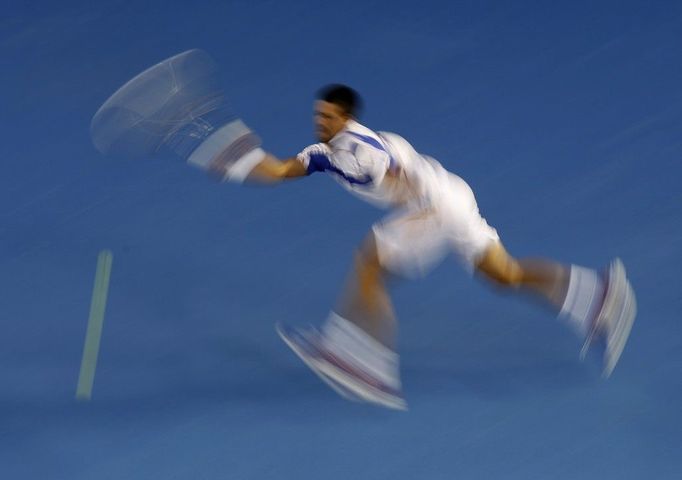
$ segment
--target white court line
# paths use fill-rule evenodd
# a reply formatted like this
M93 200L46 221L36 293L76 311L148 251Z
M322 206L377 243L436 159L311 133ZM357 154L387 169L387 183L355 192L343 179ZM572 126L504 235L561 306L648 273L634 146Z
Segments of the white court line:
M89 316L76 394L76 399L88 401L91 397L104 319L113 256L111 251L103 250L99 253L98 258Z

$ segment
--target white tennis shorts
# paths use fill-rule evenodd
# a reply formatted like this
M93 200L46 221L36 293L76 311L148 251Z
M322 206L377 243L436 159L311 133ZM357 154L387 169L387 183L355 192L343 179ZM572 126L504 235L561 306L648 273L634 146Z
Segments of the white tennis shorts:
M424 276L445 258L449 253L454 253L468 271L473 272L476 263L491 244L500 240L498 234L481 216L472 190L464 180L449 172L432 187L438 189L430 207L408 207L395 211L374 225L372 229L375 237L379 260L383 267L393 273L408 277L417 277Z

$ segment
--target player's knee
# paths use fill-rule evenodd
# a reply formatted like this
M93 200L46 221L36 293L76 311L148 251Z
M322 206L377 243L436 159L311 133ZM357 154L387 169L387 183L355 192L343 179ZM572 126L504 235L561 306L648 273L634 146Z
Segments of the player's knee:
M368 253L362 250L358 250L355 254L355 269L359 277L366 278L380 277L381 267L377 256Z
M362 283L370 283L383 281L385 270L381 264L374 239L371 235L355 253L355 269L359 278L361 279Z
M506 287L517 287L521 285L523 278L523 271L519 264L515 261L510 261L501 269L493 273L493 280Z
M489 279L502 286L509 287L518 287L523 281L523 269L517 260L510 256L501 247L488 253L477 266L477 270L485 275Z
M369 268L373 269L377 268L381 268L381 266L377 249L376 241L371 233L364 241L360 247L355 251L355 264L361 268Z

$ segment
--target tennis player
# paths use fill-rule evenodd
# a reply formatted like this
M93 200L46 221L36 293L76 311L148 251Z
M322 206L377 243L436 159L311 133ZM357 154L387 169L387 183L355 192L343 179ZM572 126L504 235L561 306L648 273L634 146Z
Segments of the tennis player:
M352 194L390 210L389 215L373 226L357 252L352 272L339 301L320 328L301 329L277 326L281 337L303 361L329 385L346 398L396 409L406 409L407 405L402 392L396 343L396 319L386 284L388 278L423 276L449 253L456 255L466 269L512 291L531 292L548 303L569 323L584 341L582 356L595 339L605 343L604 375L609 377L620 357L636 314L635 297L620 260L616 259L602 272L576 265L564 265L548 259L516 259L506 251L496 230L481 216L472 190L464 180L447 170L433 158L419 153L403 138L393 133L372 131L357 120L362 101L353 89L343 85L331 85L321 89L315 103L314 120L318 142L307 147L295 157L280 159L258 148L250 149L235 162L218 166L220 174L231 180L272 183L322 172L328 173Z

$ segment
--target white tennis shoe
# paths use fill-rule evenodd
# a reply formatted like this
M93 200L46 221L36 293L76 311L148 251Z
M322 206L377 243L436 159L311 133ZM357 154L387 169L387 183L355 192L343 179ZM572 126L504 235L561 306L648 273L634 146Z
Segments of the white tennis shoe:
M616 258L610 264L606 277L606 288L601 309L594 322L581 351L581 358L584 358L591 345L598 339L603 339L606 345L604 356L603 376L608 379L619 360L629 336L637 311L635 294L626 276L624 265L620 259Z

